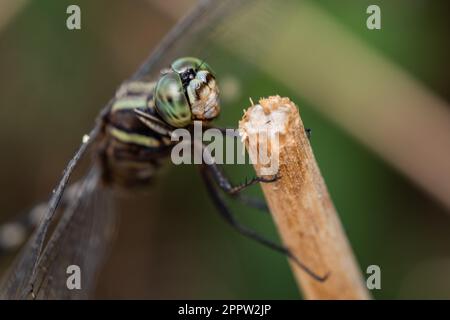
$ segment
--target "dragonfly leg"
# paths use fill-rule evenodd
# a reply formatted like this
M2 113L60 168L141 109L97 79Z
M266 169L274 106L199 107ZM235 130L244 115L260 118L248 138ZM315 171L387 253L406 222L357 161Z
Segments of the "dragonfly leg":
M279 175L276 175L268 178L264 177L254 177L250 180L246 179L244 183L237 185L232 184L228 177L224 173L221 169L215 162L213 157L204 144L203 147L203 155L208 164L206 167L219 187L226 193L231 196L235 199L245 204L258 209L264 211L268 212L268 208L265 202L261 199L255 198L241 194L240 193L242 190L258 182L269 183L275 181L280 178Z
M207 170L213 171L212 175L214 179L223 191L234 199L246 205L268 213L269 209L266 203L263 199L258 198L249 196L241 193L243 189L259 181L257 176L251 180L237 186L234 186L226 176L216 164L212 164L207 166Z
M205 183L208 192L213 202L219 211L219 212L228 224L241 234L269 248L285 255L296 263L300 268L317 281L323 282L327 279L329 274L323 276L319 276L305 265L296 257L292 253L289 249L270 240L261 235L252 229L245 226L240 223L237 220L216 188L214 187L213 182L205 166L201 170L202 177Z
M246 178L244 182L237 185L233 185L229 179L222 171L217 164L213 163L212 164L205 166L211 174L214 179L218 184L222 190L228 194L233 195L237 194L246 188L259 182L266 183L274 182L281 177L277 174L268 178L264 177L256 176L250 179L250 180Z
M214 158L208 150L206 145L202 145L204 159L207 164L206 167L211 174L214 179L223 191L231 195L235 195L243 190L248 187L259 182L266 183L274 182L281 177L277 174L271 177L267 177L255 176L249 180L246 178L244 182L240 184L236 185L232 184L228 177L223 173L219 166L215 163Z
M144 112L138 109L134 110L137 115L138 119L146 126L152 130L164 136L170 136L172 132L165 123L160 120L154 116Z
M222 171L217 164L206 165L206 170L210 171L214 180L217 184L224 192L232 197L236 200L244 204L262 211L269 212L268 206L263 199L256 198L240 193L245 188L252 185L261 180L259 177L255 177L250 180L246 180L245 182L241 184L236 186L231 183L229 179ZM275 180L272 178L268 180L264 180L261 182L271 182Z
M265 200L261 199L262 198L253 197L240 193L238 193L233 196L235 200L236 200L250 207L252 207L262 211L266 213L269 213L269 209Z

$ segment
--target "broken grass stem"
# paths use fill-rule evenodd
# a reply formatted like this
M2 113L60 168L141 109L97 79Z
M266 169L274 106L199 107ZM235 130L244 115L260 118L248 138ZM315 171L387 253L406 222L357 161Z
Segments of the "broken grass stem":
M282 178L272 183L261 184L263 191L283 242L292 255L316 274L330 276L324 281L318 281L305 272L295 261L290 261L295 277L306 298L313 299L369 299L369 295L349 244L316 162L296 106L287 98L275 96L260 100L259 104L251 106L245 113L239 124L240 133L248 151L257 175L279 174ZM262 142L268 142L267 146L262 147L268 154L272 162L269 166L258 161Z

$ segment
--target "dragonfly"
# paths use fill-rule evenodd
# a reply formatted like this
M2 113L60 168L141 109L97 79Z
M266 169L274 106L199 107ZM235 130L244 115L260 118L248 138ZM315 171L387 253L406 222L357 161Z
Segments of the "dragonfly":
M4 299L64 299L87 298L95 288L95 281L109 251L117 221L116 213L110 199L116 190L127 190L131 192L138 187L147 186L152 180L163 160L168 157L174 145L171 136L176 128L192 130L193 122L198 121L207 128L213 127L211 123L221 112L219 87L215 74L206 60L189 56L176 57L193 39L192 35L203 36L205 30L214 22L226 19L231 14L251 3L236 0L220 1L200 1L188 14L173 27L134 75L122 83L111 100L99 113L94 126L67 165L48 202L35 207L30 216L35 216L38 211L42 217L3 280L0 289L0 297ZM211 154L203 153L212 160L200 165L200 172L211 199L226 222L243 235L287 256L315 280L324 282L328 275L320 276L305 265L285 247L266 238L250 228L239 223L225 201L224 194L260 209L267 209L263 202L242 195L240 191L259 182L270 183L282 177L255 177L240 184L233 184ZM66 285L67 275L65 266L76 265L83 271L83 290L69 290ZM70 185L70 178L79 161L88 153L93 155L92 163L82 179ZM30 218L26 218L27 226L31 228ZM207 151L206 145L202 145L203 151Z

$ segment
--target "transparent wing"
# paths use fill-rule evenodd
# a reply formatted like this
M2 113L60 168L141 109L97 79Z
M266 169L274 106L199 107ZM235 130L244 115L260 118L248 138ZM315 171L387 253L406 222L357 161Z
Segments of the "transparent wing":
M33 246L36 241L36 234L33 234L23 246L18 256L7 272L2 276L2 280L0 288L0 299L18 299L22 294L30 281L32 269L32 258ZM42 203L37 205L20 220L25 220L31 230L35 228L37 223L42 220L43 215L48 211L48 203ZM67 190L61 199L58 212L65 210L68 204L72 202L77 191L82 183L83 182L76 182L67 188ZM36 215L32 212L37 212L37 215Z
M86 298L91 294L94 288L99 270L109 251L115 230L117 214L114 210L112 193L110 189L103 188L98 184L99 180L98 172L96 169L85 181L78 191L75 199L65 211L53 233L38 263L38 270L32 281L33 293L37 299L63 299Z
M169 67L171 63L177 58L181 56L194 56L209 62L211 52L211 46L214 45L217 36L227 32L227 20L232 16L239 12L245 12L257 1L251 0L202 0L176 25L172 29L163 39L158 46L149 57L132 77L132 79L143 78L147 78L154 79L162 69Z
M117 216L113 208L111 190L103 188L98 184L99 178L98 171L95 167L82 182L78 184L77 188L71 193L72 197L63 211L55 226L50 228L53 230L38 261L35 274L23 278L22 270L28 270L29 268L16 268L1 298L12 299L87 299L94 289L98 273L109 251L113 238ZM29 249L29 244L22 253L26 255Z

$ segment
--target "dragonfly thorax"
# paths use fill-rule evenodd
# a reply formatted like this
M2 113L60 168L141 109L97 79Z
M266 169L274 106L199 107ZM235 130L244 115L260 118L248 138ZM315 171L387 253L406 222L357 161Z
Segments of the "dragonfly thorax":
M147 184L152 178L161 159L168 155L175 142L170 139L170 133L173 129L190 126L195 120L208 121L217 117L220 111L219 102L219 92L213 73L207 64L195 58L180 58L173 63L170 70L163 73L157 82L151 82L136 80L125 83L116 93L116 98L105 120L105 138L100 149L100 156L103 172L104 181L111 184L128 187Z

